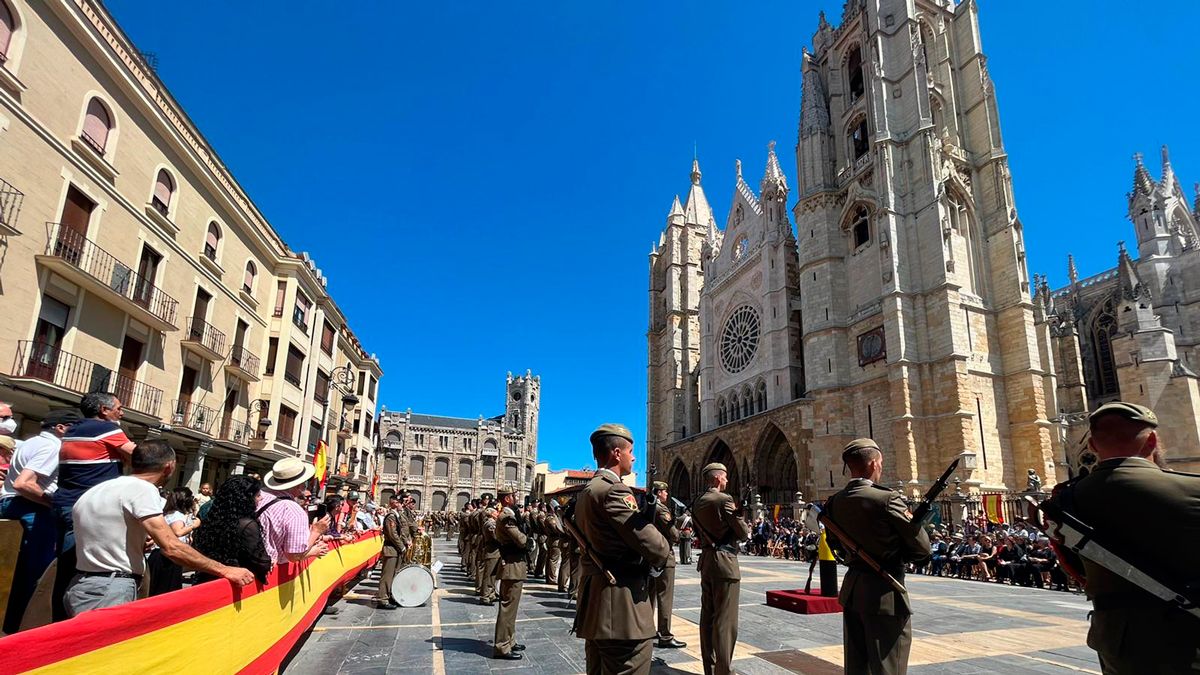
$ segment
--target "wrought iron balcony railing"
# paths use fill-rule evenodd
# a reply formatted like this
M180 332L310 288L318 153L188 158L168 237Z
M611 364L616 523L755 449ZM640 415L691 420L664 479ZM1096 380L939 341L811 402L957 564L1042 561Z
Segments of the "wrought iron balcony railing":
M64 351L55 345L30 341L19 341L16 359L11 373L13 377L34 379L49 383L81 395L93 392L113 392L127 409L157 417L163 394L161 390L114 370Z
M24 196L22 192L3 179L0 179L0 227L17 233L17 222Z
M226 335L200 317L187 317L187 332L183 339L198 343L214 353L224 354Z
M260 362L257 356L250 352L245 347L239 346L234 346L231 351L229 363L257 376L259 374Z
M183 427L207 434L209 433L213 423L217 417L217 410L186 400L174 400L173 405L173 412L170 422L172 426Z
M244 421L228 416L222 418L218 436L221 439L245 445L247 445L254 437L253 427Z

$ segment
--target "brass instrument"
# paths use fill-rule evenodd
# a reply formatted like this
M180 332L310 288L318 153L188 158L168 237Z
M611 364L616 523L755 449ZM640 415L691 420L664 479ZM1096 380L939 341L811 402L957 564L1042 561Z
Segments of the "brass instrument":
M406 564L419 564L429 568L432 564L432 540L429 534L423 532L414 538L412 544L406 549L404 558Z

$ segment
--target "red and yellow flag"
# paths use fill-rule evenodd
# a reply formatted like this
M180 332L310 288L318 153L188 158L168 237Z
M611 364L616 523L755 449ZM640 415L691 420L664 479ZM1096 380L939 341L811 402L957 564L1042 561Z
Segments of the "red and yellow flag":
M324 440L319 440L314 455L314 465L316 470L314 477L318 484L318 491L324 488L328 472L327 470L328 458L328 449Z
M987 518L989 522L998 524L1004 522L1003 510L1002 495L997 493L987 494L982 495L982 503Z
M376 492L379 480L379 475L376 471L373 475L369 493L369 498L373 500L377 499Z

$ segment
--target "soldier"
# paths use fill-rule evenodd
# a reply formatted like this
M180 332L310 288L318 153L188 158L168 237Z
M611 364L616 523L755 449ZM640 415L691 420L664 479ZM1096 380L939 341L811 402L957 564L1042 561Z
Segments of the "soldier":
M494 604L496 597L496 580L501 563L500 543L496 535L498 511L494 508L489 507L484 509L485 515L482 534L483 544L481 549L482 555L480 594L482 604L490 606Z
M692 517L690 511L685 511L683 516L680 520L679 527L680 536L679 543L679 563L686 565L692 564L691 554L694 531L692 524Z
M912 516L901 494L876 484L882 475L883 459L877 444L870 438L861 438L848 443L841 458L853 477L845 487L826 501L825 516L830 520L899 582L903 584L905 563L920 561L930 556L930 543L926 531L912 523ZM907 592L897 591L886 578L851 554L846 556L848 569L839 598L843 608L843 646L846 673L905 673L911 644L911 608ZM830 539L832 547L839 547L837 539Z
M383 521L383 536L384 542L381 556L383 560L383 565L376 596L377 609L392 610L396 609L400 606L391 595L391 586L401 557L405 552L406 547L399 530L400 522L398 511L400 507L400 501L395 497L390 497L389 502L389 510Z
M478 507L478 500L472 500L468 505L461 522L460 536L461 548L460 552L463 571L473 576L474 564L474 545L472 527L474 514Z
M400 523L399 530L401 538L405 543L405 551L407 552L412 546L417 537L422 536L419 524L418 514L416 513L415 500L411 493L404 493L401 502L401 508L399 513Z
M474 536L474 545L475 553L473 557L474 564L473 573L477 595L483 598L483 570L484 566L483 549L485 541L484 524L488 511L492 506L490 495L485 495L481 502L482 506L473 517L472 527Z
M590 441L598 469L589 483L577 496L574 520L586 546L580 561L581 573L574 629L578 637L585 639L586 668L589 674L612 673L649 673L652 654L651 640L655 633L653 606L650 601L652 569L661 569L669 556L669 544L653 525L651 514L641 512L633 490L620 479L631 473L634 460L632 434L624 425L604 423L591 434Z
M560 542L565 533L561 522L557 504L552 502L547 510L545 527L547 532L546 549L546 583L557 586L561 561L561 553Z
M515 641L515 625L523 584L527 574L526 552L527 536L522 530L514 508L516 500L513 488L507 486L497 491L502 508L496 524L496 538L499 543L502 560L500 570L500 607L498 611L493 646L493 658L512 660L520 660L525 646Z
M539 503L536 506L536 510L532 512L533 518L533 530L537 536L536 541L537 545L535 554L536 558L534 576L540 579L545 580L547 576L547 534L548 530L546 522L546 516L543 504Z
M671 621L673 609L673 595L676 567L676 561L673 548L679 540L680 535L668 504L669 491L665 482L655 481L652 486L656 503L654 525L668 542L668 556L663 573L654 579L652 600L657 612L657 648L685 648L687 644L676 639L671 630Z
M740 511L733 497L723 492L728 483L727 470L722 463L710 463L702 471L709 489L697 499L694 508L694 523L700 534L702 546L699 562L701 578L701 601L700 632L701 654L706 675L731 673L731 663L738 632L738 606L740 591L740 567L738 561L738 542L746 540L750 534L749 526L741 516Z
M572 583L574 571L577 566L576 549L577 545L572 535L567 530L564 522L563 536L558 540L561 556L560 566L557 585L559 592L573 594L574 588ZM563 518L567 518L564 513Z
M1196 565L1200 558L1200 476L1161 470L1163 451L1157 435L1158 420L1154 412L1140 405L1117 401L1104 404L1089 416L1090 437L1089 445L1100 461L1087 475L1058 488L1050 501L1094 530L1096 542L1161 583L1179 591L1187 589L1188 581L1197 579ZM1133 673L1192 673L1200 671L1200 620L1154 596L1131 581L1087 558L1082 558L1086 594L1094 604L1087 644L1097 651L1102 670L1106 675ZM1067 549L1062 562L1078 570L1080 559Z

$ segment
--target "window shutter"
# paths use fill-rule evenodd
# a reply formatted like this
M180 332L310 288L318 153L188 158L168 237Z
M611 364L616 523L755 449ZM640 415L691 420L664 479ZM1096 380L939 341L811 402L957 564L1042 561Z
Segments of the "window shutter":
M0 56L7 56L15 22L9 9L3 0L0 0Z
M99 99L93 98L88 105L83 128L83 133L103 151L106 147L107 139L111 126L109 113Z
M248 261L245 269L244 282L244 289L248 292L252 292L254 287L254 282L256 275L256 269L252 261Z
M219 229L215 223L210 223L206 237L206 244L212 247L214 251L217 249L220 237Z
M165 206L169 206L174 189L174 184L169 174L164 170L160 170L158 174L154 190L154 196Z

